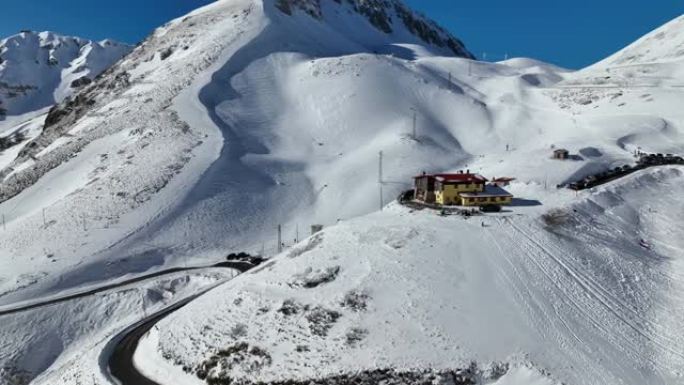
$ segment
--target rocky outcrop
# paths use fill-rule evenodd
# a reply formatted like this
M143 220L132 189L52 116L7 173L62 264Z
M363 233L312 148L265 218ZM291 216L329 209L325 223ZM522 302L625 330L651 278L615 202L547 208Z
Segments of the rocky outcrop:
M384 33L391 34L398 28L404 28L423 42L436 47L447 49L455 55L461 57L474 58L461 41L444 29L425 17L414 12L399 0L276 0L275 6L285 14L291 15L298 10L318 19L324 19L322 4L326 1L336 2L340 6L347 6L366 18L375 28Z

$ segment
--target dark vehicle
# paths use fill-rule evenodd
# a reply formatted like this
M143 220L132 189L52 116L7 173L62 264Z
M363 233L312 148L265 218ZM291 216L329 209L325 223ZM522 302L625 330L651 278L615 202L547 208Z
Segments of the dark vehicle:
M481 206L480 209L481 212L489 213L493 213L500 212L502 209L503 208L499 205L488 205L484 206Z

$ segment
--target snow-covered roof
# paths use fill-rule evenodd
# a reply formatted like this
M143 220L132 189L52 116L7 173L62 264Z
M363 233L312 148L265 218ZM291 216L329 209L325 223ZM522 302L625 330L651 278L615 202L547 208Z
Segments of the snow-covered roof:
M430 174L420 175L413 178L417 179L425 177L430 177L442 182L467 183L483 183L487 182L487 179L481 175L477 174L467 173L456 173L452 174Z
M460 195L467 198L480 197L512 197L514 196L504 189L498 186L494 185L486 185L484 192L477 192L461 193Z

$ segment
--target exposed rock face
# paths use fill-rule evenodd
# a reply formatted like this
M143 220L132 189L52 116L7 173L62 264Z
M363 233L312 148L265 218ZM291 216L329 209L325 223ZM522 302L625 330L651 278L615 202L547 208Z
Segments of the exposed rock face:
M96 42L75 37L62 36L51 32L40 32L25 31L0 41L0 102L7 115L19 115L49 107L71 95L74 89L83 86L131 51L133 47L108 40Z
M373 26L384 33L390 34L395 32L398 28L403 28L424 42L437 47L447 49L457 56L469 58L474 58L461 41L429 19L414 12L399 0L276 0L275 4L278 9L286 14L291 15L298 10L318 19L324 19L324 2L333 2L341 6L349 7L359 14L364 16Z
M85 76L72 81L71 86L71 88L79 88L89 84L93 82L92 81L89 77Z

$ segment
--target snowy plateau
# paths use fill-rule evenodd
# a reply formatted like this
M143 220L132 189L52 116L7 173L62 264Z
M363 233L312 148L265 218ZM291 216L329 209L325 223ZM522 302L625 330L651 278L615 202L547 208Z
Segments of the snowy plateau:
M579 191L556 187L636 161L635 152L684 155L684 16L679 17L601 62L576 72L524 57L494 63L477 60L459 39L397 0L220 0L161 26L135 48L109 41L97 43L53 34L25 32L0 42L0 364L0 385L372 384L515 385L684 384L684 168L676 165L649 167L597 187ZM506 188L517 197L503 212L467 217L402 205L396 198L420 172L455 172L461 170L516 179ZM268 258L261 265L239 274L240 265L219 265L229 254L243 252ZM568 149L568 160L551 159L553 149ZM311 225L324 225L324 230L309 237ZM382 177L379 184L378 153L383 152ZM277 241L279 225L284 246Z

